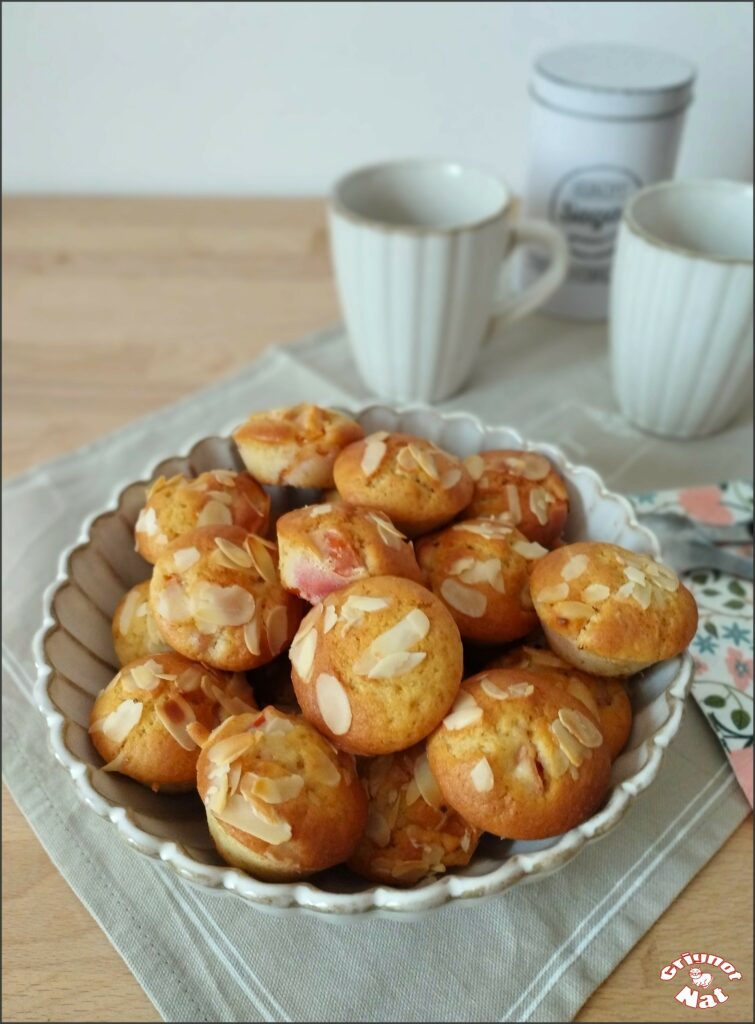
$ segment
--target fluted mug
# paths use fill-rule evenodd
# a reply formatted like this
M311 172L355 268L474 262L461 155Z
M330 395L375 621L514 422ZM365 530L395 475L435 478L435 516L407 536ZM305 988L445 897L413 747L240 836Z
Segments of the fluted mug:
M610 301L610 344L614 388L623 414L635 425L651 433L678 438L700 437L720 430L739 413L752 388L753 315L753 185L731 181L685 179L654 184L632 195L624 210L613 264Z
M458 390L469 376L483 341L496 329L526 315L544 303L563 281L568 265L568 249L561 233L545 221L514 219L511 189L495 175L453 162L437 160L407 160L366 167L350 173L336 182L329 207L331 249L342 311L357 366L365 385L376 395L396 401L439 401ZM504 294L501 285L502 269L516 249L527 244L544 249L551 259L542 275L518 294Z

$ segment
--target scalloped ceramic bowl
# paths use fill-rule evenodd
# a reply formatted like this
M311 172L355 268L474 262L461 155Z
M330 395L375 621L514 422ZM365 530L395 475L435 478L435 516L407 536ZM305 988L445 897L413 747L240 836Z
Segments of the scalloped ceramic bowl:
M220 862L206 827L204 810L196 795L161 796L120 775L104 773L86 730L94 698L113 676L117 666L110 631L112 613L126 589L149 576L150 567L134 552L133 529L149 481L132 482L115 496L112 507L84 523L77 545L62 554L58 577L46 592L43 624L34 641L39 672L35 699L47 720L53 753L72 777L82 800L95 812L114 824L115 836L195 883L231 894L263 909L311 910L332 918L371 914L411 917L451 901L469 902L503 892L517 883L542 876L564 866L588 843L616 827L637 795L649 786L659 772L664 751L679 728L693 663L687 652L636 677L630 685L636 718L628 745L614 765L611 793L601 811L565 835L538 842L512 842L485 835L469 867L406 890L370 884L338 868L299 883L277 884L263 882ZM355 414L368 432L383 429L423 435L461 456L489 448L527 448L547 455L566 478L572 505L567 532L568 539L601 539L656 555L660 552L655 536L638 524L627 500L607 490L595 471L571 464L555 446L529 443L510 427L486 427L473 415L371 406ZM182 472L192 476L214 467L242 468L232 440L213 436L196 443L187 456L171 457L157 464L151 478ZM292 492L272 488L274 513L285 511Z

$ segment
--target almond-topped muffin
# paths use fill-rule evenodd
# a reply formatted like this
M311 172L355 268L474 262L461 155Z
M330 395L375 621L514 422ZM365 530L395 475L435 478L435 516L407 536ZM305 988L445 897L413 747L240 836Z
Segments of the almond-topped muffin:
M529 577L533 563L547 553L547 549L535 542L529 541L514 527L492 520L465 520L420 540L417 546L417 555L420 566L427 573L431 589L445 604L454 618L464 639L480 643L504 643L523 637L537 626L537 620L529 593Z
M695 635L698 617L695 599L671 569L647 556L604 542L579 542L554 550L536 564L531 577L531 592L535 608L551 648L572 665L594 675L623 676L633 674L659 661L673 657L685 649Z
M562 834L582 822L597 810L607 793L610 777L610 757L601 730L583 703L540 675L520 668L488 671L465 680L453 708L427 742L429 762L444 797L467 821L484 831L508 839L535 840Z
M359 845L348 863L356 873L379 883L407 886L426 878L469 863L479 842L480 832L447 805L430 768L424 745L420 744L409 750L362 761L358 768L369 798L367 825Z
M624 679L594 676L580 671L548 649L523 645L514 648L494 659L486 666L487 670L498 668L523 668L543 676L564 689L583 703L598 721L612 760L616 758L624 747L630 735L633 717L631 704Z
M159 632L149 605L149 580L145 580L128 591L119 603L113 616L112 625L113 644L117 658L121 665L152 654L169 651L170 647L163 639Z
M423 575L417 563L412 546L383 513L356 507L341 501L335 505L328 503L306 506L287 513L277 520L281 583L285 587L314 605L330 593L360 578L382 575L404 576L421 583Z
M353 757L334 749L304 718L268 707L258 714L243 714L228 719L205 740L197 766L197 787L206 809L209 829L218 851L227 862L261 878L276 881L293 880L345 861L357 846L366 822L366 794L358 779Z
M269 410L253 414L233 432L233 437L245 466L261 482L273 485L287 485L309 488L327 488L333 486L333 464L336 457L344 447L364 436L364 431L356 421L341 413L304 403L292 407Z
M339 748L355 754L376 755L408 748L428 735L449 709L461 683L463 651L458 629L443 603L428 590L408 579L387 576L362 579L330 595L306 615L290 649L293 685L304 715Z
M288 647L304 612L304 603L281 586L277 569L277 552L274 544L235 526L211 526L197 529L180 537L165 550L155 566L150 587L150 606L161 635L173 648L186 656L217 668L233 671L244 671L266 663Z
M337 457L334 468L335 483L339 493L347 502L386 513L394 524L407 536L414 537L438 528L451 520L469 504L473 490L472 480L459 459L427 440L406 434L391 434L381 431L349 446Z
M194 789L199 744L195 738L197 729L204 735L230 715L255 710L252 691L242 676L219 672L195 663L174 651L142 658L125 665L98 696L92 708L89 731L94 746L107 763L104 770L120 772L156 790L180 791Z
M468 456L463 462L474 482L474 493L464 518L495 517L514 526L526 537L547 547L552 547L563 531L568 513L568 494L564 481L545 456L535 452L511 450L491 450Z
M203 473L193 479L180 475L167 479L160 477L148 488L145 504L139 515L135 527L136 549L148 562L154 564L170 543L178 537L198 527L213 525L236 525L250 532L263 535L267 531L269 523L270 500L267 494L252 476L245 472L238 473L227 469L218 469Z

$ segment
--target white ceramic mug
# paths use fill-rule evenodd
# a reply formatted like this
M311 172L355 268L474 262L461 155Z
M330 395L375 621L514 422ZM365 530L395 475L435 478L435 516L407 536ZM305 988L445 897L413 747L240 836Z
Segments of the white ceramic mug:
M512 191L494 175L455 163L436 160L413 160L382 164L357 170L336 182L329 207L331 246L343 314L359 371L367 387L381 397L397 401L439 401L459 389L469 374L492 320L512 322L539 307L562 284L568 265L567 245L558 231L544 221L512 221ZM520 293L506 298L497 294L503 262L522 244L547 248L552 261L541 277Z
M610 337L613 383L622 411L639 428L662 435L683 438L707 435L723 428L739 412L751 389L753 330L753 185L721 180L677 180L652 185L636 193L626 205L620 227L612 275L610 311Z

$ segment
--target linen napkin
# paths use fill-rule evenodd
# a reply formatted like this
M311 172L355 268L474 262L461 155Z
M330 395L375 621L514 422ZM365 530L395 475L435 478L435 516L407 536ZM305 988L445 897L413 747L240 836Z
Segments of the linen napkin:
M368 919L334 922L298 912L269 915L231 896L195 887L125 845L109 825L81 804L66 773L54 761L46 745L46 725L30 699L35 674L29 642L40 621L41 593L54 574L60 550L72 543L85 516L112 503L121 482L143 476L162 455L184 451L203 434L226 433L253 409L305 400L358 405L363 399L342 334L334 329L282 350L273 348L243 372L94 444L16 478L4 488L3 551L4 627L3 650L3 772L8 786L54 863L106 933L162 1015L169 1020L282 1021L569 1020L750 811L705 717L691 704L654 787L636 801L621 826L554 875L482 903L445 907L419 921ZM572 457L585 457L587 437L595 437L593 465L620 486L619 462L635 468L652 486L683 460L653 469L664 453L655 442L611 428L613 411L588 395L608 395L606 366L593 357L573 407L564 405L540 431L543 410L552 392L552 372L564 354L532 364L528 352L508 353L502 378L500 354L488 347L471 390L445 407L466 407L491 422L510 421L530 437L555 436ZM725 434L709 451L711 465L697 467L711 479L731 451ZM118 1019L118 1007L102 1006L109 1019ZM728 457L732 477L744 471Z
M693 592L698 604L700 618L698 630L692 645L696 668L692 694L706 716L728 756L735 774L752 806L753 800L753 583L715 570L699 569L685 575L685 583ZM635 496L634 503L641 512L675 512L684 514L704 524L721 525L750 522L753 517L753 487L751 482L732 481L706 487L650 492ZM753 551L750 545L746 552L751 556Z

